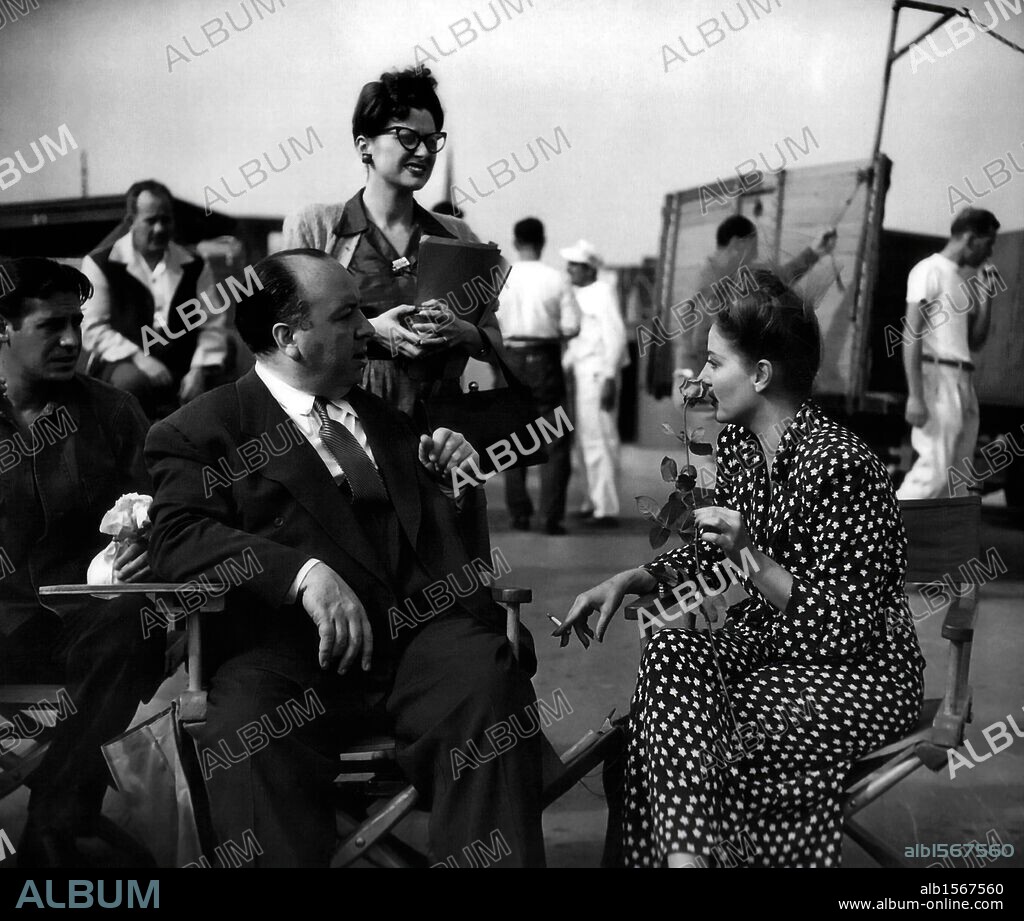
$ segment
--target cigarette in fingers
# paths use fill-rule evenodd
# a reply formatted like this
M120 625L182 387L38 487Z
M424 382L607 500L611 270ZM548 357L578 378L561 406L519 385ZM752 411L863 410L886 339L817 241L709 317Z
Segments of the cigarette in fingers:
M551 622L555 624L557 629L553 631L552 636L560 636L560 648L567 646L570 640L570 635L568 632L564 633L559 633L563 625L559 620L549 613L545 613Z

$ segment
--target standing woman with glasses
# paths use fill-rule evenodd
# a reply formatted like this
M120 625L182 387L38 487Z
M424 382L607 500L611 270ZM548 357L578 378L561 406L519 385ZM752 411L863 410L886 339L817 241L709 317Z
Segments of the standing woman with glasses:
M374 346L364 374L363 387L409 415L433 389L445 394L459 392L459 380L470 356L488 360L503 344L495 316L497 300L488 305L478 327L441 304L416 312L415 303L419 243L423 234L480 242L466 224L455 217L429 212L416 202L413 195L427 184L447 136L442 130L444 115L429 69L419 67L386 74L362 88L352 117L353 142L367 170L366 186L343 204L310 205L284 221L285 248L317 248L331 253L358 278L363 311L375 330Z

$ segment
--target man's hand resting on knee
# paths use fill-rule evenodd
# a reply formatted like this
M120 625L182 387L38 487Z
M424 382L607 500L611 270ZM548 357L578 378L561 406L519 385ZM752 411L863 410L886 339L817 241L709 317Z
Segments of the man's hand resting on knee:
M372 630L363 606L353 591L337 573L324 563L318 562L306 575L299 587L297 598L317 626L319 634L319 665L326 670L331 660L341 656L337 674L345 674L357 657L361 657L362 669L368 671L371 665L373 646Z

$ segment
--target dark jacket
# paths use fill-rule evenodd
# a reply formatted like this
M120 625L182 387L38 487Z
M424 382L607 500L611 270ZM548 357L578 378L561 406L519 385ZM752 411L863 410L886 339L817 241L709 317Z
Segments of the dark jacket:
M153 327L155 307L151 292L132 275L124 263L109 259L113 245L91 252L90 256L107 278L110 294L110 324L113 329L140 347L144 346L142 331L144 327ZM167 318L168 326L165 343L149 341L149 353L166 365L176 380L181 380L188 371L198 342L199 327L188 330L178 310L185 303L196 298L198 284L205 262L197 256L182 267L183 274L174 293Z
M102 517L125 492L150 493L150 483L142 455L148 422L134 396L89 377L77 375L60 389L29 432L17 425L5 400L0 402L0 546L4 555L0 565L0 633L8 635L41 609L36 590L43 584L84 583L90 561L111 539L97 531Z
M286 596L299 570L311 557L323 561L344 579L363 603L377 638L388 631L388 611L423 586L389 576L354 512L314 448L296 431L296 442L277 456L264 450L265 461L246 445L264 437L283 447L290 420L253 370L238 381L210 392L153 426L146 443L146 458L157 490L152 510L151 564L159 577L177 582L204 576L216 582L218 565L232 559L240 564L246 551L259 565L244 564L245 575L228 594L226 614L214 617L217 648L225 654L255 645L301 642L315 658L318 632L300 604L288 604ZM347 397L361 420L405 538L416 555L419 570L431 581L458 574L471 562L461 540L457 510L417 460L418 436L408 417L356 387ZM489 589L481 587L459 603L474 616L504 634L504 611L492 602ZM215 483L210 471L223 471L222 461L232 472L251 471L229 483ZM247 454L255 460L243 467L241 458Z

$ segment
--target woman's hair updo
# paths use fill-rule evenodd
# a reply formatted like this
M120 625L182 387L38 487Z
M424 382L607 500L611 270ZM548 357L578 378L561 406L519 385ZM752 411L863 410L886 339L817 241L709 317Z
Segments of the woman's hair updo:
M820 366L822 349L820 328L812 305L785 285L774 273L766 269L756 269L750 272L756 285L753 291L740 293L720 310L715 321L720 333L753 364L762 359L770 361L781 385L786 391L802 400L810 396L814 380Z
M436 132L443 129L444 113L435 89L437 84L429 69L419 66L397 72L383 73L379 80L365 84L360 92L352 118L353 141L360 136L373 137L383 133L391 120L400 120L406 118L412 108L427 110L434 119Z

